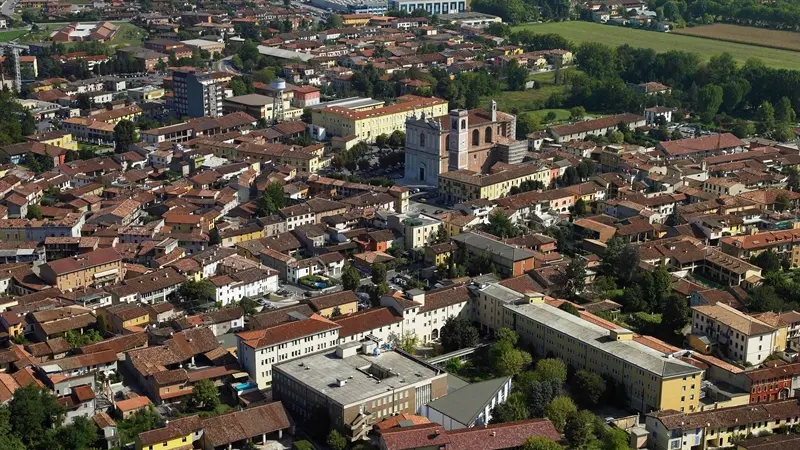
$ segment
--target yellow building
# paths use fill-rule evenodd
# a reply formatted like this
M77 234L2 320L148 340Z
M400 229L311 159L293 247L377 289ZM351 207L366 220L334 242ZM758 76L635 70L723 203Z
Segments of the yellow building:
M434 240L442 227L442 222L427 216L421 216L414 218L409 218L404 221L404 238L405 248L409 250L422 248L431 244Z
M625 329L607 329L545 303L542 296L526 296L529 303L504 305L503 325L516 331L522 342L532 346L536 354L543 355L550 354L579 370L583 369L596 374L609 376L625 387L631 408L643 412L671 409L678 411L692 412L698 410L703 371L679 359L673 358L633 340L633 333Z
M77 151L78 145L77 141L73 140L73 135L69 132L61 130L56 130L25 137L29 141L33 141L67 149Z
M103 317L108 328L116 334L124 334L127 328L136 327L145 327L149 324L150 320L149 312L144 308L135 304L124 303L100 309L97 312L98 316Z
M547 185L550 178L550 169L536 164L524 164L511 169L487 175L474 171L465 169L447 172L439 175L439 191L446 201L457 203L480 199L492 200L507 196L513 186L517 186L526 181L539 181Z
M193 449L193 442L199 440L202 434L202 423L199 416L195 415L170 420L165 427L144 432L139 434L136 439L136 446L137 450L160 450Z
M649 433L648 448L660 450L706 450L716 448L732 448L735 442L740 441L747 436L757 436L762 433L775 431L779 428L788 429L800 423L800 405L795 398L786 400L759 404L751 404L722 408L718 408L692 413L683 413L672 409L648 414L646 418L646 429ZM777 442L762 448L780 448Z
M423 113L428 117L440 117L448 114L448 101L443 99L422 97L414 95L406 95L397 98L397 103L388 106L384 106L363 110L358 110L340 106L321 107L312 111L312 124L316 127L325 129L328 136L346 136L353 135L362 142L371 143L375 142L376 137L383 134L390 135L397 130L405 132L406 117L415 110L418 115Z
M237 145L220 142L205 141L198 144L198 149L212 149L215 156L232 159L248 159L252 161L271 162L277 165L284 164L291 165L302 171L314 173L327 166L329 160L323 160L321 153L325 146L309 146L301 149L281 144L266 144L262 145L247 143Z
M232 247L239 243L262 238L265 237L265 233L264 228L254 224L251 226L228 230L224 230L220 232L221 243L223 247Z
M160 99L164 97L166 93L164 89L159 87L151 86L148 85L143 87L130 89L127 92L130 99L136 102L146 102Z
M370 14L341 14L342 21L343 27L357 27L364 26L368 25L370 21L374 16Z
M452 254L458 248L452 241L439 244L431 245L425 247L425 261L432 265L439 266L448 262Z
M84 287L100 287L111 284L115 284L122 280L123 276L122 257L114 248L101 248L72 258L64 258L49 262L40 266L39 277L47 283L60 289L65 292Z
M337 309L340 315L344 315L358 312L358 299L353 291L341 291L332 294L324 295L311 298L308 302L313 309L320 315L324 317L329 318L335 315Z
M101 110L91 113L89 117L97 121L108 123L114 125L123 120L135 121L143 115L143 110L137 105L132 105L114 109L107 109Z

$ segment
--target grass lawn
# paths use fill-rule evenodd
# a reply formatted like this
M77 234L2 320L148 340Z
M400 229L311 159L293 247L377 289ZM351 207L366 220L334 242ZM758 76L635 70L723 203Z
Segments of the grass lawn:
M534 102L544 102L554 93L564 92L564 85L554 85L554 72L535 73L529 78L535 81L540 85L540 89L529 89L525 91L503 91L497 95L485 97L481 99L481 105L485 105L491 100L497 100L499 110L517 114L518 113L540 109ZM577 69L565 69L562 73L569 71Z
M138 27L129 23L119 23L120 29L110 43L116 46L141 46L146 33L145 31Z
M541 117L543 120L549 112L555 113L556 117L554 121L562 121L568 119L570 116L570 111L565 109L542 109L540 110L532 111L531 114Z
M527 24L514 27L514 30L529 29L537 33L557 33L576 43L589 42L596 42L616 47L625 43L635 47L651 48L659 52L665 52L673 50L689 51L697 53L704 59L727 51L742 64L749 58L759 58L767 65L780 68L800 69L800 60L796 52L745 44L708 39L699 37L632 29L623 27L579 21L557 23Z
M6 31L0 32L0 42L8 42L21 36L28 32L22 28L21 30L16 30Z
M800 51L800 33L789 31L775 30L737 25L717 23L717 24L689 27L672 31L677 34L693 36L709 39L714 39L723 41L740 43L759 46L796 51Z

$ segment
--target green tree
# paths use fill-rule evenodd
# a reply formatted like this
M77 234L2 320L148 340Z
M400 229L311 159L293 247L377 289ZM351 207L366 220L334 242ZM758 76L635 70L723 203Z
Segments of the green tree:
M567 368L565 364L561 359L553 358L549 358L536 361L535 372L539 380L544 381L555 381L562 384L566 382L567 378Z
M512 238L517 236L519 231L516 226L512 223L510 218L505 214L503 212L497 211L490 216L487 231L492 234L501 238Z
M13 432L23 443L28 448L39 448L47 436L47 431L57 427L62 423L66 411L56 400L55 396L48 391L34 383L32 383L15 391L9 405L9 423Z
M619 238L615 238L608 242L607 247L602 255L600 269L603 274L612 276L616 279L617 283L627 287L633 280L636 271L637 265L629 262L639 260L637 249L632 245L624 240Z
M788 170L787 189L791 191L796 192L800 191L800 171L794 167L790 167Z
M664 304L661 323L667 333L673 334L683 329L689 321L691 313L687 299L683 296L678 294L669 296L665 299Z
M353 266L348 266L344 271L341 278L343 290L348 290L353 291L357 290L360 286L361 280L361 276L358 270Z
M569 444L571 449L584 449L594 438L593 431L594 427L595 417L592 413L586 410L582 410L567 419L564 429L564 434L566 439Z
M478 330L474 327L469 319L464 317L458 317L450 316L445 322L440 331L440 340L445 352L450 352L465 348L473 347L478 342Z
M583 258L576 256L569 263L564 270L562 294L567 299L575 299L585 289L586 283L586 264Z
M525 394L532 417L543 417L547 407L554 399L562 394L562 384L557 381L530 381L530 377L526 375L532 372L526 372L518 378L523 380L524 384L520 384L519 386Z
M65 426L57 429L55 433L56 442L61 448L65 449L86 450L94 448L98 436L97 431L97 426L90 419L80 416L74 418L71 424Z
M505 403L499 403L492 409L490 423L494 424L511 422L525 420L530 417L530 412L527 405L525 396L522 393L516 392L509 395Z
M33 204L28 206L27 217L26 215L27 218L32 220L34 219L38 220L42 219L42 214L39 205Z
M505 67L506 81L509 89L513 91L524 91L529 73L528 69L525 67L520 65L516 59L512 59Z
M193 411L213 411L220 405L219 392L213 381L209 380L201 380L192 386L192 393L189 399L189 408Z
M387 268L385 264L381 263L377 263L371 266L371 280L373 284L378 285L386 282L387 272Z
M553 424L560 433L563 432L568 419L577 413L578 409L572 399L567 396L558 396L549 403L545 410L545 415Z
M702 120L707 123L711 121L718 111L723 101L723 91L721 87L716 85L710 84L698 90L698 102L697 109L700 113Z
M135 125L129 120L121 120L114 128L114 133L115 151L118 153L125 153L132 144L138 142L138 134Z
M595 42L584 42L578 48L575 57L577 63L580 69L586 73L589 77L596 78L601 78L613 70L615 57L613 49L605 45Z
M215 298L216 288L212 282L206 279L198 281L192 280L188 280L181 284L178 290L178 294L179 294L190 311L196 311L199 306L205 302L211 301Z
M293 450L315 450L314 446L309 441L305 440L302 440L298 441L294 441L293 444Z
M249 316L253 315L257 313L256 309L259 305L257 302L249 297L245 297L239 302L239 306L242 307L245 316Z
M750 260L751 264L753 264L761 268L764 274L781 270L781 263L780 259L776 253L772 251L765 251L760 253L756 256L751 257Z
M783 96L775 106L775 120L780 123L782 123L794 125L797 120L796 115L791 102L788 97Z
M337 29L342 28L343 24L343 22L341 16L337 14L329 14L328 21L327 19L326 25L328 29Z
M575 203L572 210L572 213L574 217L581 217L587 214L587 207L586 202L582 199L578 199Z
M529 113L522 113L518 115L517 122L516 134L517 139L525 139L527 135L541 129L542 120L540 116Z
M153 405L151 405L147 408L137 411L127 418L118 422L118 428L121 442L133 442L139 433L161 427L161 420Z
M576 306L570 302L568 302L564 301L566 302L564 302L558 306L558 309L569 313L577 317L580 317L580 313Z
M582 106L577 106L570 109L570 120L575 121L583 120L583 119L586 115L586 111L584 107Z
M265 216L273 214L285 206L285 198L283 186L277 183L269 183L265 189L263 194L259 201L259 210L258 212L260 216Z
M775 122L775 111L771 103L765 100L760 105L756 113L757 118L756 131L758 133L764 135L768 134L774 128Z
M791 209L792 203L788 196L784 193L779 193L776 197L774 205L774 210L782 212Z
M600 375L584 370L579 370L574 376L571 384L574 397L586 407L594 407L598 405L606 390L606 382Z
M528 438L525 443L522 447L522 450L563 450L562 446L556 442L548 438L540 436L534 436Z
M232 89L234 96L239 96L244 95L248 93L248 87L242 79L237 77L232 79L227 85Z
M510 349L499 354L494 362L494 366L499 375L506 376L515 376L522 372L525 367L531 364L532 358L529 353L518 349Z
M344 450L347 446L347 442L345 437L340 434L337 430L334 429L330 431L326 440L327 445L333 450Z
M401 336L394 333L389 336L389 341L393 349L394 348L398 348L409 354L414 354L419 344L419 337L413 332L408 331Z

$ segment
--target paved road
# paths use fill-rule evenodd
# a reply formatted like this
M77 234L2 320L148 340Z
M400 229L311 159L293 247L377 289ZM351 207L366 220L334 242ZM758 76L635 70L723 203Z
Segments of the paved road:
M233 66L232 62L232 56L227 57L214 62L212 66L215 71L222 72L227 72L236 75L241 75L241 73Z

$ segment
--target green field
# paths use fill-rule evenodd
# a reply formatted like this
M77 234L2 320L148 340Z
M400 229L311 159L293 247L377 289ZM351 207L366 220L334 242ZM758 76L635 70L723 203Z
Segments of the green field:
M538 116L543 119L547 116L548 113L552 112L556 115L555 122L566 120L570 118L570 111L565 109L540 109L542 110L531 111L531 114Z
M728 52L741 63L750 58L758 58L768 65L774 67L792 69L800 69L800 58L796 52L731 42L720 41L698 37L632 29L623 27L579 21L538 24L529 24L517 26L513 30L529 29L537 33L554 33L559 34L576 43L589 42L596 42L612 46L627 44L636 47L650 48L660 52L675 50L695 52L705 59L724 52Z
M532 111L537 109L532 102L544 102L554 93L563 92L564 85L554 85L554 73L551 72L533 74L530 78L540 84L540 89L530 89L523 91L504 91L497 95L483 97L481 100L481 106L492 100L498 101L498 109L502 111L514 111L521 112ZM563 74L569 71L577 69L565 69Z
M114 46L141 46L146 34L144 30L132 24L125 22L111 22L120 26L120 29L112 40L108 44ZM39 29L34 32L29 32L19 39L21 43L34 43L45 42L53 32L65 26L62 24L50 24L42 23L37 25ZM66 42L65 45L67 49L71 48L76 43ZM4 40L0 38L0 41Z
M21 36L25 34L28 30L13 30L7 31L0 32L0 42L8 42Z

